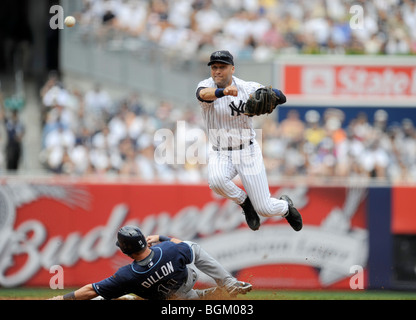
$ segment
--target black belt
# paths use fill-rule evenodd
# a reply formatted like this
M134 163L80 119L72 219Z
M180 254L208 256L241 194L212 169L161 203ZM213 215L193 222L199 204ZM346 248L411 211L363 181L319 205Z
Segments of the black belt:
M228 151L241 150L245 148L246 146L246 144L242 144L239 146L235 147L221 148L221 149L215 146L213 146L213 150L216 151L222 150L223 151ZM252 145L253 143L254 142L250 140L249 145Z

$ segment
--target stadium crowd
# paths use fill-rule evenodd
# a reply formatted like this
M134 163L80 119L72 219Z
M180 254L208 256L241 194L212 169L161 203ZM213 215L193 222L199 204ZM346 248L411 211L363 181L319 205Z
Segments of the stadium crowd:
M41 90L41 97L45 110L41 159L46 169L53 173L73 175L111 175L135 177L148 181L179 182L200 182L206 179L206 159L208 146L200 112L197 106L193 109L174 108L172 104L162 101L154 111L144 106L138 93L131 93L121 101L113 100L108 93L98 85L84 92L64 87L56 75L52 75ZM255 127L262 129L257 133L261 140L267 173L272 180L290 177L325 178L345 178L354 177L394 182L416 182L416 130L411 119L405 118L400 123L387 125L389 115L383 108L376 111L373 119L369 119L366 113L361 113L349 123L345 123L345 114L341 109L327 108L323 114L313 109L307 111L303 120L296 109L290 109L286 118L277 120L277 114L255 118L258 122Z
M161 51L176 53L184 57L198 57L205 62L209 54L217 48L229 49L240 59L264 60L281 53L378 54L416 54L416 0L298 0L294 1L252 0L83 0L83 10L76 15L79 25L76 30L83 37L106 43L116 40L135 39L151 47L154 43ZM137 92L127 93L123 100L116 100L97 84L92 88L77 89L64 87L57 74L52 73L40 92L43 110L41 162L47 171L58 174L107 176L111 175L135 177L146 181L181 182L199 182L206 179L206 164L209 147L197 104L189 108L176 108L168 101L161 101L155 110L144 104ZM261 128L262 150L269 179L280 179L289 177L324 178L343 178L350 177L395 182L416 182L416 131L412 119L404 118L400 123L392 124L388 121L389 113L380 108L371 119L363 112L347 124L344 112L336 108L328 108L324 112L311 109L302 118L296 109L290 110L285 119L279 119L276 114L256 118L256 128ZM355 6L363 9L362 22L356 15L358 11L350 10Z
M199 57L205 61L207 55L215 48L222 48L232 51L238 59L249 58L259 61L268 59L277 54L316 54L320 53L341 54L416 54L416 0L280 0L232 0L228 1L212 0L83 0L84 8L77 16L80 23L79 28L85 37L91 37L102 42L113 40L134 39L150 45L155 45L169 53L185 57Z

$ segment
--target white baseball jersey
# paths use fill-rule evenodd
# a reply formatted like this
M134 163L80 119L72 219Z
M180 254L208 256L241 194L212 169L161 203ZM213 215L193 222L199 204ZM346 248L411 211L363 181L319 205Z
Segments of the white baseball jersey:
M238 91L238 97L226 96L216 100L214 103L210 102L200 102L202 109L202 113L208 133L210 143L215 146L238 148L241 144L248 145L255 137L255 133L252 122L252 118L244 115L244 107L249 95L258 89L264 86L256 82L247 82L233 76L232 85L236 86ZM216 88L216 85L212 77L202 81L198 84L198 88Z
M247 82L233 76L232 85L236 86L238 91L237 97L231 96L225 96L214 101L199 101L211 144L215 148L209 153L208 172L208 182L211 189L218 194L242 205L248 195L254 208L258 214L265 217L282 216L288 211L288 202L269 197L270 193L262 155L262 151L255 139L255 133L252 122L252 118L244 115L244 106L251 93L264 86L256 82ZM217 88L212 77L202 81L198 84L197 91L201 88ZM243 184L245 191L236 185L232 180L238 173Z

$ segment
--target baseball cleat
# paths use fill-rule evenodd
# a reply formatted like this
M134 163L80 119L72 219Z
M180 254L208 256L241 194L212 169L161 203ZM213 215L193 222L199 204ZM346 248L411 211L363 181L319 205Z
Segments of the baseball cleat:
M246 200L240 205L243 209L248 226L254 231L258 230L260 227L260 219L251 202L248 196L247 196Z
M302 217L298 210L293 206L293 202L287 195L283 195L278 199L283 200L288 202L288 212L283 216L288 222L295 231L299 231L301 230L303 226Z
M250 291L252 290L252 285L249 283L241 281L238 281L233 284L229 286L226 287L226 291L232 296L235 296L239 294L245 294Z

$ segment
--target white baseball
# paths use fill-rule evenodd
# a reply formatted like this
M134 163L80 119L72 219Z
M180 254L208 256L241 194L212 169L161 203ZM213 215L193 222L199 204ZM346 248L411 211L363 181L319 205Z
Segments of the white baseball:
M67 16L64 21L64 22L66 26L71 28L72 27L76 24L76 19L72 16Z

